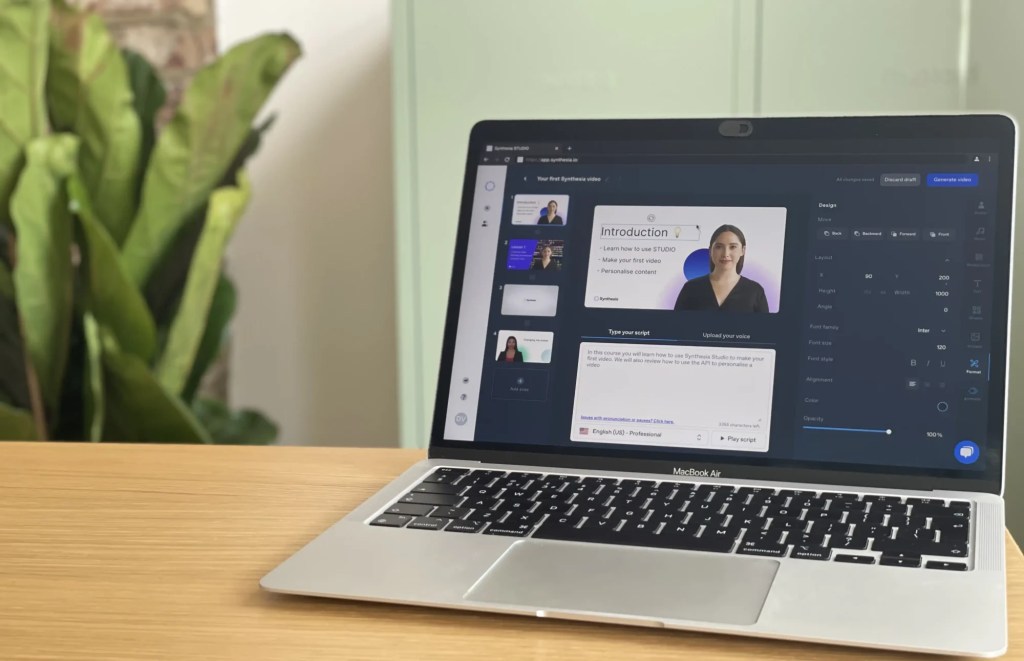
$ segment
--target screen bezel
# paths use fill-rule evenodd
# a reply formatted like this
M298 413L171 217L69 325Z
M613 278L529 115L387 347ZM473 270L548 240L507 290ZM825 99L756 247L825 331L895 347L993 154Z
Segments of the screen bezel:
M520 120L482 121L474 126L470 135L429 450L429 457L569 468L671 474L677 470L717 471L721 477L886 488L1002 493L1006 427L1006 391L1008 375L1008 332L1011 274L1013 195L1016 170L1016 124L1009 116L967 115L771 118L749 120L754 130L745 137L721 135L722 119L653 120ZM471 214L479 155L485 144L493 142L531 142L661 140L718 140L724 143L793 140L837 141L859 139L984 139L997 141L999 161L993 271L1007 276L994 278L992 321L992 371L985 470L943 470L896 467L816 464L795 460L752 460L741 457L724 457L713 461L688 459L676 452L612 450L600 447L543 446L477 441L444 440L444 427L467 254Z

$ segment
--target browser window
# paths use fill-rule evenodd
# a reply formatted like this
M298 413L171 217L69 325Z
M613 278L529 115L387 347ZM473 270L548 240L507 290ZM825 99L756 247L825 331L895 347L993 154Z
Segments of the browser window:
M446 440L679 452L689 458L737 456L847 464L983 470L988 405L997 157L986 141L893 140L806 145L794 141L723 153L694 143L615 142L582 144L499 145L481 150L445 427Z

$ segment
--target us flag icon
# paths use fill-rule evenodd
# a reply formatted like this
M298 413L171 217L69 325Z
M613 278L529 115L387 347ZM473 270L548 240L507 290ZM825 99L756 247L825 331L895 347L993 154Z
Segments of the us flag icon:
M589 433L589 428L584 427L580 427L579 430L580 435L588 435Z

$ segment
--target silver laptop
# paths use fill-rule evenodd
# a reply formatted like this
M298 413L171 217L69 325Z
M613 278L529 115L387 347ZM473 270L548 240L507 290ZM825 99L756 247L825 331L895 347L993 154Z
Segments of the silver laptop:
M1007 645L1003 500L1009 301L1016 135L1014 121L1000 115L727 120L501 121L479 123L470 138L429 455L261 579L262 587L277 592L929 652L997 657Z

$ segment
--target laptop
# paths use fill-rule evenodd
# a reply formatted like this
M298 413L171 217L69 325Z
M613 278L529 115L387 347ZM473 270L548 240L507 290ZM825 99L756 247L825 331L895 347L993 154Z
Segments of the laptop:
M995 115L611 121L484 121L470 135L428 459L416 464L264 577L260 585L274 592L950 654L998 657L1007 646L1003 492L1016 130L1013 119Z

